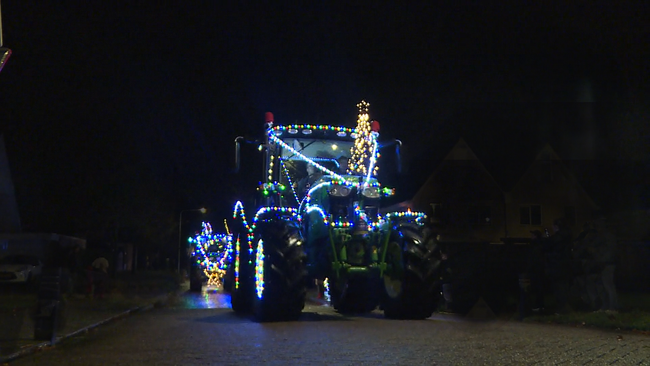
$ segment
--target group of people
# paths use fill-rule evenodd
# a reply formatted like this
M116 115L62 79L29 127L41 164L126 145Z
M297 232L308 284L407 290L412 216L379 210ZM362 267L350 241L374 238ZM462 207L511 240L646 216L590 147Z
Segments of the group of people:
M618 303L614 277L616 261L616 239L607 226L605 219L601 218L593 223L585 224L581 233L575 239L570 229L563 219L556 219L553 223L553 234L532 231L533 237L530 249L529 262L526 269L526 276L529 280L528 301L531 310L536 312L546 308L544 300L547 288L551 293L554 300L554 313L565 313L571 311L570 294L580 294L583 310L614 312L618 310Z
M590 308L608 311L616 311L618 307L618 300L614 278L614 274L616 263L616 239L614 235L607 227L604 219L600 219L592 223L586 223L581 234L577 238L574 243L573 256L579 266L573 281L581 292L581 298Z

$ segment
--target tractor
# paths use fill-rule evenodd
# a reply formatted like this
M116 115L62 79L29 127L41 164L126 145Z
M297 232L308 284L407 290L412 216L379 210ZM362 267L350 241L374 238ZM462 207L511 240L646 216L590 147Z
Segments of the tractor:
M316 281L327 284L330 303L337 312L344 314L358 314L370 312L379 307L388 319L426 319L436 310L439 293L440 255L436 239L428 227L426 214L420 212L404 211L386 212L381 207L382 198L395 194L393 190L382 186L376 178L381 148L394 147L398 157L401 143L397 140L379 143L378 138L379 122L368 120L367 103L361 101L356 129L340 126L304 124L274 125L272 113L266 113L265 133L263 139L256 141L263 156L263 179L258 187L259 207L249 216L240 200L234 206L231 239L230 264L224 281L231 296L232 309L239 314L252 314L257 321L292 320L298 319L304 307L308 287ZM240 165L240 145L245 139L239 136L236 141L236 166ZM307 170L314 173L301 179Z

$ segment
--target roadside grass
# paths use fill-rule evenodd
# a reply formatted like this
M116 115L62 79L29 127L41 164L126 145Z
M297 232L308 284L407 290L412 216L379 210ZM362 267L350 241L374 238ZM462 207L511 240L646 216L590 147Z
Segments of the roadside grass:
M0 301L0 313L14 312L18 310L31 308L35 306L36 302L36 298L35 294L25 293L2 293L2 301Z
M3 284L0 287L0 313L12 313L21 310L33 308L36 303L36 286L33 284Z
M650 294L642 293L619 293L619 297L620 311L615 313L607 312L579 311L575 311L565 314L557 314L534 315L525 318L525 321L559 324L617 330L637 331L650 335Z
M74 292L69 292L62 295L65 303L102 310L121 310L150 304L152 297L175 291L181 286L181 277L176 273L157 271L141 271L134 273L119 273L109 279L106 294L102 299L96 299L84 293L85 285L79 283ZM0 287L0 313L11 313L26 309L32 311L36 309L37 299L38 286L30 286L18 284L9 284Z

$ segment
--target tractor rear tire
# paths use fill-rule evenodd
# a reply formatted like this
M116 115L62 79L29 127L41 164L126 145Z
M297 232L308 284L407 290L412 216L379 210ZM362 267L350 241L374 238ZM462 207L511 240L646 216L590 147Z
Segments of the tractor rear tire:
M438 246L436 239L426 227L409 224L402 224L394 228L387 248L386 259L389 269L385 272L382 280L383 284L382 299L381 304L386 318L397 319L424 319L430 317L438 305L440 279L441 261Z
M295 320L299 318L305 305L307 272L306 267L306 256L304 252L303 243L298 224L292 221L277 219L258 223L258 229L255 239L257 244L253 261L255 268L255 276L253 288L253 312L255 320L260 322L286 320Z

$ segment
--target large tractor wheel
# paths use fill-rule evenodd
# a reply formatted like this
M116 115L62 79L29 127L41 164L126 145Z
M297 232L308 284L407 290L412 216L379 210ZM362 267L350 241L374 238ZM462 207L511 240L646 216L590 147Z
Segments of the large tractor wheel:
M306 280L307 272L305 264L306 257L303 248L303 241L297 224L291 221L276 219L265 222L258 222L258 230L255 237L256 245L253 263L255 270L253 304L254 318L258 321L295 320L299 317L304 307L306 294Z
M252 296L254 283L253 278L253 265L248 262L252 259L250 254L248 241L237 238L233 250L232 275L232 280L230 289L231 299L231 305L234 312L238 314L245 314L251 312L252 302Z
M383 277L383 287L381 304L386 318L403 319L424 319L431 316L437 305L439 294L440 261L436 240L426 228L408 224L402 224L394 229L391 235L387 249L386 260L388 267Z

